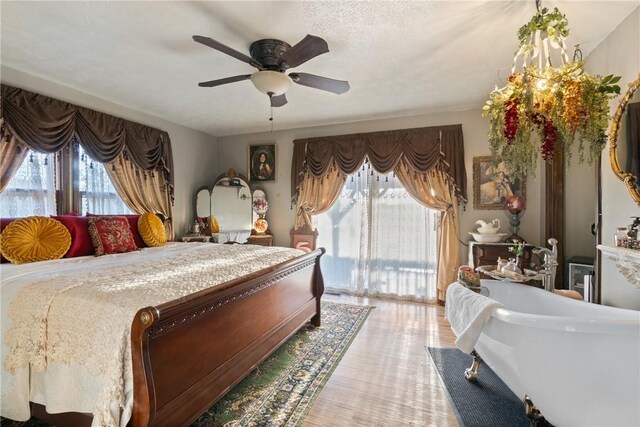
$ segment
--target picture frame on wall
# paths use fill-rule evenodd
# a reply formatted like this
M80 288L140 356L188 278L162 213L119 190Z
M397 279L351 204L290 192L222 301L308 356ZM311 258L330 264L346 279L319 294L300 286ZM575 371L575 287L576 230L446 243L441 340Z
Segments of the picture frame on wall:
M491 156L481 156L473 158L473 181L474 209L487 210L503 210L508 197L512 195L519 195L526 199L526 181L522 179L510 177L504 162L499 162L496 164Z
M249 157L248 174L250 182L270 182L275 181L276 173L276 147L274 143L269 145L249 145Z

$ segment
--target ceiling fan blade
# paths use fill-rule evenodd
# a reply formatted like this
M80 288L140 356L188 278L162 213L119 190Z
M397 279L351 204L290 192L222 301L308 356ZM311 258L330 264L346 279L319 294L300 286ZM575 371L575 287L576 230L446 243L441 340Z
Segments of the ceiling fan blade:
M305 86L340 94L347 92L350 88L348 81L337 80L311 74L305 73L292 73L288 75L293 81L295 83Z
M229 55L261 70L265 69L261 64L249 56L240 52L221 43L211 38L197 35L193 35L193 40L197 42Z
M319 55L329 52L328 46L325 40L317 36L307 35L304 39L292 47L280 57L280 65L282 66L286 63L285 68L292 68L298 66Z
M214 80L202 82L198 83L198 86L203 87L213 87L222 85L235 82L246 80L250 79L251 75L250 74L246 75L241 75L230 77Z
M272 108L273 107L279 107L284 106L288 102L284 93L283 95L275 96L271 96L270 99Z

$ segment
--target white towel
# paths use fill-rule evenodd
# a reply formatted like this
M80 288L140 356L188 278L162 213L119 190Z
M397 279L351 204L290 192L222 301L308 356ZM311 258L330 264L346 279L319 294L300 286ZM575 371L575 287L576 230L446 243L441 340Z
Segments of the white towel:
M446 297L445 316L451 325L453 331L457 337L455 344L460 350L468 354L471 353L485 325L489 320L494 309L504 307L501 303L472 291L457 282L450 285L447 290Z

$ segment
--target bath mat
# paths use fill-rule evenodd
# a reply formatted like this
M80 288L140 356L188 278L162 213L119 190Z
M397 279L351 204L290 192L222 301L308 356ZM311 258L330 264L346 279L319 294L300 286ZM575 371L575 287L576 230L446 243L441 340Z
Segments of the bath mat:
M453 407L456 416L461 427L530 427L530 420L525 416L524 404L484 362L480 366L476 382L470 382L465 379L464 371L471 366L473 358L456 348L438 348L426 347L429 353Z

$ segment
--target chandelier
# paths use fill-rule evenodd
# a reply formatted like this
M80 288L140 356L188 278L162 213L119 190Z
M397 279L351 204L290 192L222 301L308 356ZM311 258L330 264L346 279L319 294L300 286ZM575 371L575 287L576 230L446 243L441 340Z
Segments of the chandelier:
M569 162L573 151L577 150L581 164L586 159L590 165L599 157L607 141L607 130L609 119L609 99L620 92L619 77L611 75L604 77L587 73L583 69L584 64L578 45L572 60L567 57L565 41L569 33L569 25L566 17L557 9L540 8L540 0L536 0L536 13L530 21L518 30L519 48L515 54L512 71L505 86L492 91L483 109L483 115L490 119L489 144L494 159L503 161L513 176L523 178L528 175L534 176L539 156L546 161L551 161L557 150L563 150Z

